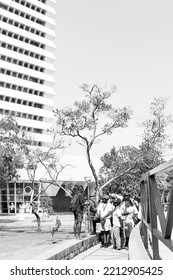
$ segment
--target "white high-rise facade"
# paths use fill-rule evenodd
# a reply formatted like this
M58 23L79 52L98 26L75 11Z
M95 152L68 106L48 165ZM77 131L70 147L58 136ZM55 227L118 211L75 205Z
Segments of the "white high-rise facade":
M47 145L51 142L52 138L47 131L52 125L53 115L52 110L54 106L53 102L54 92L53 88L54 82L53 73L54 75L54 65L55 57L53 53L55 49L54 41L55 37L54 26L55 28L55 8L56 0L1 0L0 3L0 114L5 115L14 114L21 129L29 133L33 141L33 145L38 146Z

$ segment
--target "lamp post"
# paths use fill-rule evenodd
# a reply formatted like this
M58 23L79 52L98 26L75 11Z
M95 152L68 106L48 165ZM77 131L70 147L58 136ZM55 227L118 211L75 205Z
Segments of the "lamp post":
M88 234L90 231L90 207L89 203L90 197L90 185L89 185L91 181L92 177L91 176L87 176L83 178L85 179L85 181L87 184L87 193L88 207L87 211L88 217L88 224L87 229L88 227Z

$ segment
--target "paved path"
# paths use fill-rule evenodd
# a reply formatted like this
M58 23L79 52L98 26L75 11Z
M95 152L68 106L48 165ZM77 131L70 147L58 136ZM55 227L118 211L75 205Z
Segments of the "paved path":
M126 250L121 250L119 251L112 248L112 246L111 246L107 248L100 248L100 244L98 244L80 254L73 258L73 260L128 260L128 251Z

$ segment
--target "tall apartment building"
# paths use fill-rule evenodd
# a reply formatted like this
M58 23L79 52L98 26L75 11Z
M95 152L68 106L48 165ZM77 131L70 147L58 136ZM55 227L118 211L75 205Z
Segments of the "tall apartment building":
M51 141L51 137L46 131L51 127L53 116L52 110L54 106L53 102L54 90L53 91L54 80L53 76L54 72L54 65L55 57L53 53L55 49L54 41L55 37L54 26L55 28L55 10L56 0L0 0L0 114L5 115L13 114L16 118L21 129L29 133L33 141L33 145L37 146L48 145Z

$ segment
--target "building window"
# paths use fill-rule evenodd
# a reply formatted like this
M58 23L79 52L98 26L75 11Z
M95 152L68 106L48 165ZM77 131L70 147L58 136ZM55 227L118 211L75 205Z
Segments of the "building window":
M6 83L6 88L11 88L9 83Z
M12 88L14 90L16 90L16 85L12 85L11 89Z
M19 15L19 11L17 10L16 10L13 12L17 15Z
M7 18L5 17L3 17L2 20L3 22L7 22Z
M7 34L7 31L6 30L2 30L2 34L5 35Z
M6 56L2 55L1 58L1 60L5 61Z
M8 21L9 24L13 25L13 22L10 18Z

